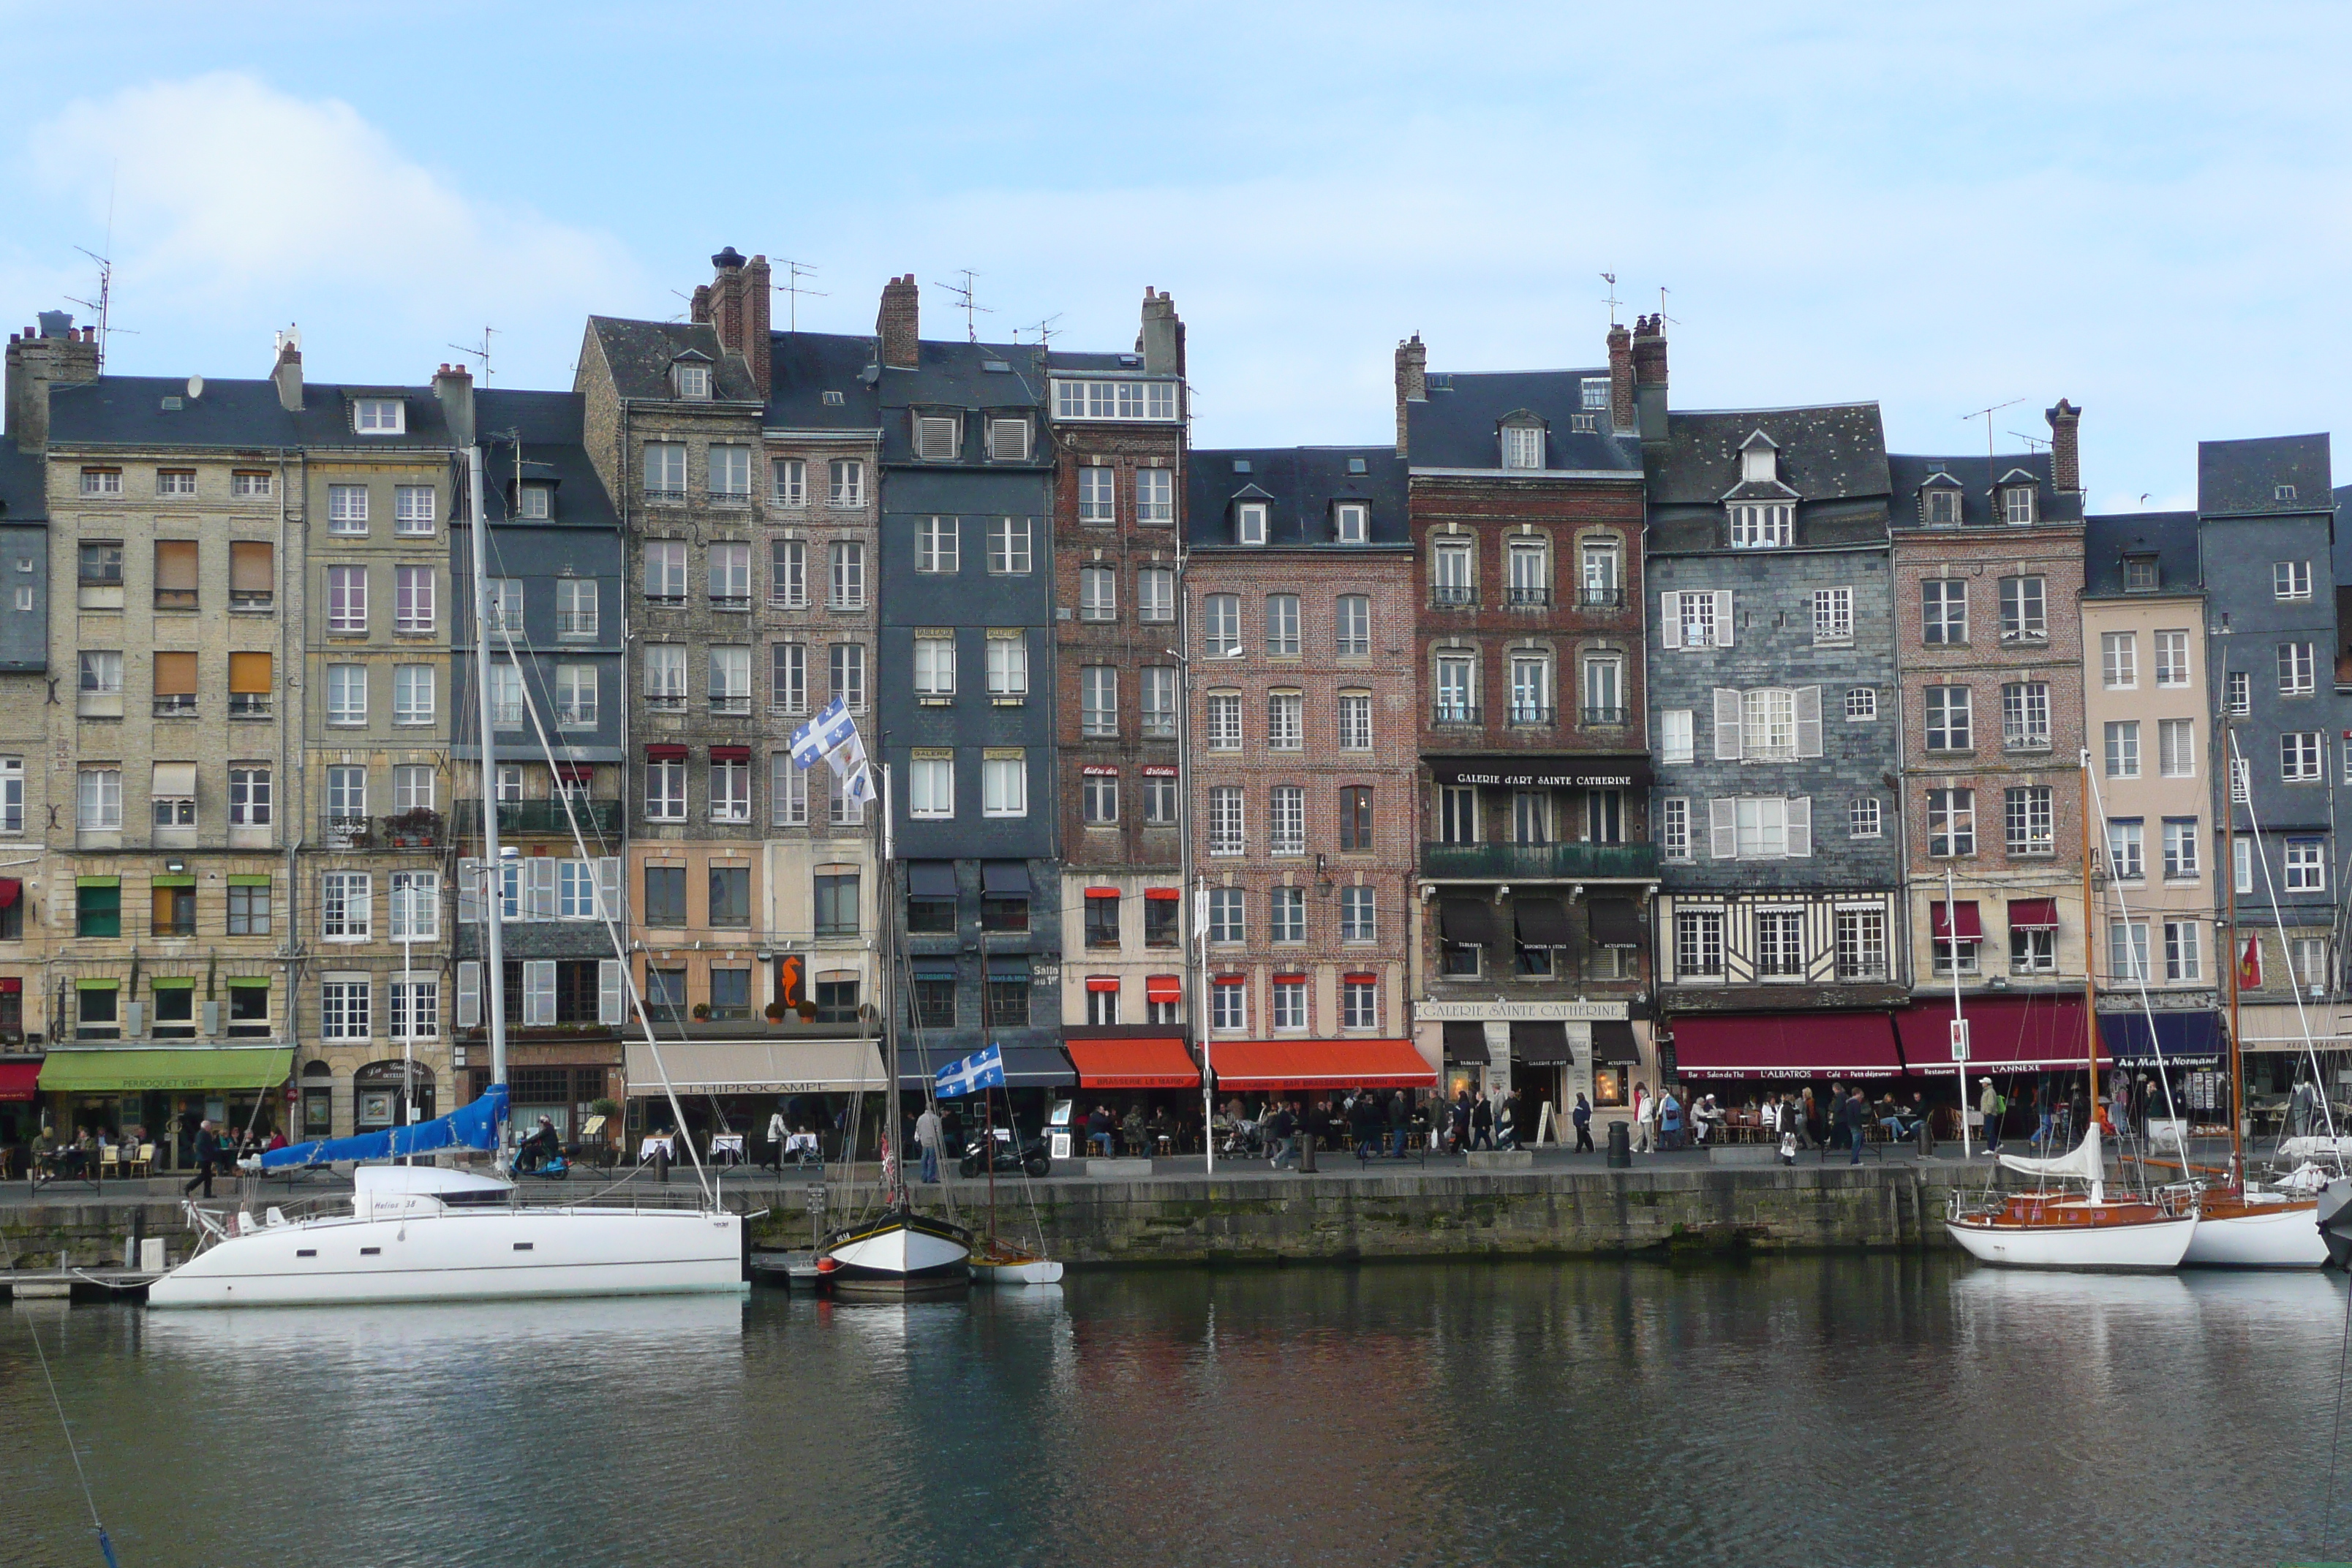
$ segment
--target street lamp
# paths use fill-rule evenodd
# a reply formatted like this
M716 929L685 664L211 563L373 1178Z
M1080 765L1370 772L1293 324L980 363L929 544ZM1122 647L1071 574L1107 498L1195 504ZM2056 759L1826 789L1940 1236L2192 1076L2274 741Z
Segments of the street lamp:
M1213 1092L1210 1021L1205 994L1205 950L1208 932L1206 907L1201 889L1195 885L1189 719L1194 658L1176 648L1163 650L1180 668L1180 698L1177 716L1180 857L1180 877L1189 906L1190 926L1184 939L1185 997L1198 1029L1202 1049L1201 1076L1203 1099L1203 1139L1205 1173L1214 1174ZM1242 658L1243 648L1234 646L1205 658L1218 662Z

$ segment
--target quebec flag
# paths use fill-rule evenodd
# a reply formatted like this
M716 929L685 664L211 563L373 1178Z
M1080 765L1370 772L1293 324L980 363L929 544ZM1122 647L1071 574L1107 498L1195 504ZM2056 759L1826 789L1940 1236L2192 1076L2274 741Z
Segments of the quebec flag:
M958 1098L988 1089L1005 1087L1005 1079L1001 1047L992 1044L984 1049L943 1067L935 1074L935 1093L941 1098Z
M857 746L859 758L864 754L855 722L848 713L844 700L838 696L792 736L790 749L795 764L805 771L822 757L829 757L845 744Z

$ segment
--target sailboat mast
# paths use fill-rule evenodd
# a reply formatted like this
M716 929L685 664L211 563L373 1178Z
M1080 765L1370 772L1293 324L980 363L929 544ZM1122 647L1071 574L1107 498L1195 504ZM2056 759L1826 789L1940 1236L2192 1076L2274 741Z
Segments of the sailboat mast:
M1945 868L1946 897L1945 912L1948 962L1952 974L1954 1018L1956 1026L1964 1020L1958 952L1958 945L1953 871L1948 862ZM1958 1117L1962 1133L1964 1159L1970 1157L1968 1099L1969 1059L1956 1050L1956 1069L1958 1091Z
M2095 1123L2098 1115L2097 1028L2095 980L2092 874L2090 822L2092 811L2090 782L2091 754L2086 746L2080 752L2082 887L2084 932L2084 994L2089 1120Z
M2230 1128L2231 1153L2231 1171L2232 1182L2243 1181L2243 1075L2240 1042L2241 1029L2239 966L2241 963L2236 900L2234 734L2225 715L2222 721L2221 761L2227 782L2224 793L2224 857L2221 873L2225 882L2229 1022L2228 1026L2231 1081Z
M479 445L467 448L471 582L474 632L474 670L479 734L479 783L486 887L480 890L484 904L485 996L494 1084L507 1083L507 1045L503 1002L502 921L504 880L498 830L486 591L486 531L483 495L485 470Z

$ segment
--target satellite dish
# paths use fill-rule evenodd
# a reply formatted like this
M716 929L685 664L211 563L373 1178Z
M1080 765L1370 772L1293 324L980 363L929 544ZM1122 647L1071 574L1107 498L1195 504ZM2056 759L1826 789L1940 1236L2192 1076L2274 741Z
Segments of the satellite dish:
M204 390L204 378L199 374L189 376L186 384L186 395L192 401L201 397Z

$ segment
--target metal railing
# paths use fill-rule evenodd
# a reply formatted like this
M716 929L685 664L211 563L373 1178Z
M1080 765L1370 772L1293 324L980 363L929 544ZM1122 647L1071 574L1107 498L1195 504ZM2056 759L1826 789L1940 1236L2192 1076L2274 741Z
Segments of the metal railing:
M1624 603L1624 595L1621 588L1585 586L1580 592L1579 602L1581 606L1591 608L1621 608Z
M1424 842L1422 847L1422 873L1425 878L1464 880L1504 880L1581 878L1647 879L1657 877L1658 853L1654 844L1453 844Z
M153 699L152 712L155 717L178 716L194 716L197 710L197 697L193 693L186 694L159 695Z
M599 621L598 612L593 611L558 611L556 617L558 636L593 636L597 632Z
M1601 726L1614 726L1624 725L1629 721L1630 710L1622 706L1588 706L1581 708L1581 722L1586 725Z
M617 800L588 799L574 795L571 801L572 816L566 816L564 800L556 798L499 801L498 822L500 834L570 836L572 817L576 817L583 835L615 839L622 830L623 803ZM482 823L482 801L464 798L454 804L455 832L463 838L479 835Z
M1432 723L1437 725L1476 725L1483 722L1482 710L1477 705L1461 703L1439 702L1433 710Z
M1546 607L1551 605L1553 599L1552 591L1548 587L1513 585L1507 589L1507 605L1514 607Z
M1438 584L1431 588L1431 603L1433 606L1444 607L1475 606L1478 601L1477 589L1471 585Z
M1512 725L1529 726L1549 725L1554 721L1556 710L1551 706L1515 702L1508 708L1508 721Z

